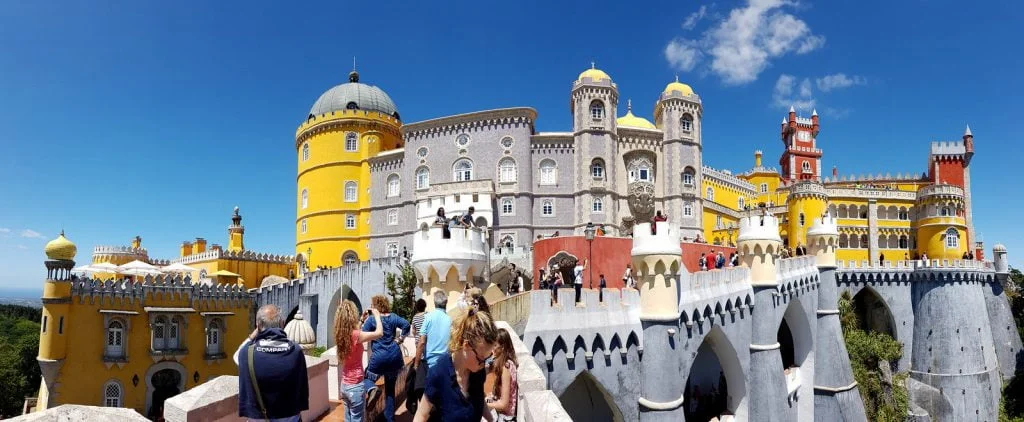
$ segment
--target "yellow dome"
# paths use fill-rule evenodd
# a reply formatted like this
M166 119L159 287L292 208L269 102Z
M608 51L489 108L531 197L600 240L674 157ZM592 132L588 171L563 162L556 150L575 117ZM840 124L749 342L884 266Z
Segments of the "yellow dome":
M67 239L62 231L59 237L47 243L44 250L48 259L55 260L73 260L77 252L77 248L75 244Z
M595 82L603 79L611 81L611 79L609 75L603 71L593 67L582 72L578 77L577 81L582 82L584 78L590 78Z
M694 95L694 90L688 85L683 83L676 81L668 84L664 90L662 94L670 94L674 91L678 91L685 96Z
M656 126L646 119L633 115L631 111L631 101L628 101L627 110L627 115L617 118L616 122L617 126L648 129L656 129Z

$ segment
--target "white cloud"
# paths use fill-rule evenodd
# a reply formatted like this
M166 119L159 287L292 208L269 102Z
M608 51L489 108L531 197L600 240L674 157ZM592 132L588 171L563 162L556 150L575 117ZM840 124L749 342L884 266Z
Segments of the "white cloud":
M9 234L11 231L11 229L2 227L0 227L0 234Z
M856 85L865 85L867 82L866 78L856 75L848 76L844 73L839 73L835 74L829 75L816 79L816 83L819 90L824 92L828 92L832 90L845 88Z
M677 39L670 42L665 49L665 56L672 67L679 70L688 72L693 70L704 54L699 49L696 42L689 40Z
M24 238L43 238L43 236L39 233L30 229L26 229L21 231L20 236Z
M682 28L685 30L691 30L706 16L707 10L707 5L702 5L697 11L688 16L682 24Z
M18 250L19 249L26 250L29 248L27 246L23 245L17 245Z
M775 85L772 96L772 101L774 106L787 109L791 106L801 110L808 110L814 108L816 101L813 97L813 94L810 80L806 78L798 83L796 77L786 74L781 74Z
M746 6L731 10L727 17L703 33L699 40L673 39L666 48L666 58L671 66L682 71L692 70L704 55L711 57L710 69L728 84L739 85L754 81L773 59L789 54L804 54L822 47L826 41L823 36L813 34L806 23L793 15L780 10L785 6L792 6L796 3L786 0L748 0ZM684 23L685 27L695 15L691 15Z

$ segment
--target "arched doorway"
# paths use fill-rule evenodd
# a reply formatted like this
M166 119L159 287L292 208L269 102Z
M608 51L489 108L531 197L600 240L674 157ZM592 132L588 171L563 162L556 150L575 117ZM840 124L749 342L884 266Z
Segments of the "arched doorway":
M328 310L328 322L332 328L333 327L336 313L342 299L352 301L356 306L360 313L364 310L358 297L350 287L346 285L342 285L333 295ZM335 342L333 335L329 335L326 342L328 348L335 346Z
M684 412L686 420L705 421L724 415L735 415L737 420L742 420L745 416L745 382L742 368L734 348L720 327L715 325L704 338L690 367L684 394Z
M180 393L184 390L184 367L180 364L176 362L170 362L164 361L150 367L146 374L147 396L147 416L151 418L155 418L163 415L163 407L165 400L174 396Z
M853 307L861 329L868 331L873 331L886 334L896 340L896 326L892 315L886 303L878 294L875 290L869 287L865 287L856 294L853 299Z
M558 398L562 405L573 421L593 421L597 422L612 421L618 422L624 420L622 415L608 391L587 371L582 371Z
M558 270L562 275L566 287L572 287L573 282L573 270L578 262L578 258L564 251L561 251L548 259L548 268L551 268L556 265L558 266Z
M813 342L813 336L806 312L800 299L790 299L777 333L777 340L780 346L781 363L787 390L786 395L790 407L800 407L802 412L813 412L813 398L808 400L801 400L800 397L813 397L813 370L814 364L812 356Z

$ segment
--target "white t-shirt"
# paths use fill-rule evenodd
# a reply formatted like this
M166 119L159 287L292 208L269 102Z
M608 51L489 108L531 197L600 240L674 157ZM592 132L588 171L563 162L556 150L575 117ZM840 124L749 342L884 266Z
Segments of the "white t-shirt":
M583 283L583 275L584 267L581 265L577 265L574 269L574 274L575 284L579 284L582 285Z

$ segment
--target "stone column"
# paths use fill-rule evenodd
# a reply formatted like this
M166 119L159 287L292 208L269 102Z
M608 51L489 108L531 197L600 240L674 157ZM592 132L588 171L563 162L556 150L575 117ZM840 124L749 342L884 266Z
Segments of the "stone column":
M868 199L868 225L869 255L868 259L870 264L872 265L877 262L879 253L878 232L879 234L877 216L877 199Z
M788 413L786 409L786 398L787 386L784 375L780 347L776 336L782 316L775 307L777 299L777 281L776 258L782 245L777 217L765 216L744 217L740 221L740 233L737 241L742 264L750 268L751 282L755 297L755 305L751 312L752 330L750 350L748 416L750 421L782 421Z
M644 353L641 362L641 394L639 398L641 421L684 421L684 394L686 377L682 375L682 356L677 352L680 338L677 285L682 266L679 229L668 222L658 222L656 235L651 234L650 223L637 224L634 230L633 247L631 251L632 261L640 291L640 319L644 333Z
M836 263L835 257L839 235L836 221L831 215L815 218L808 232L808 252L816 257L816 261L820 274L820 281L818 289L818 299L815 353L822 359L815 359L814 401L815 417L825 420L860 422L866 420L864 405L853 376L848 354L842 335L837 300Z

